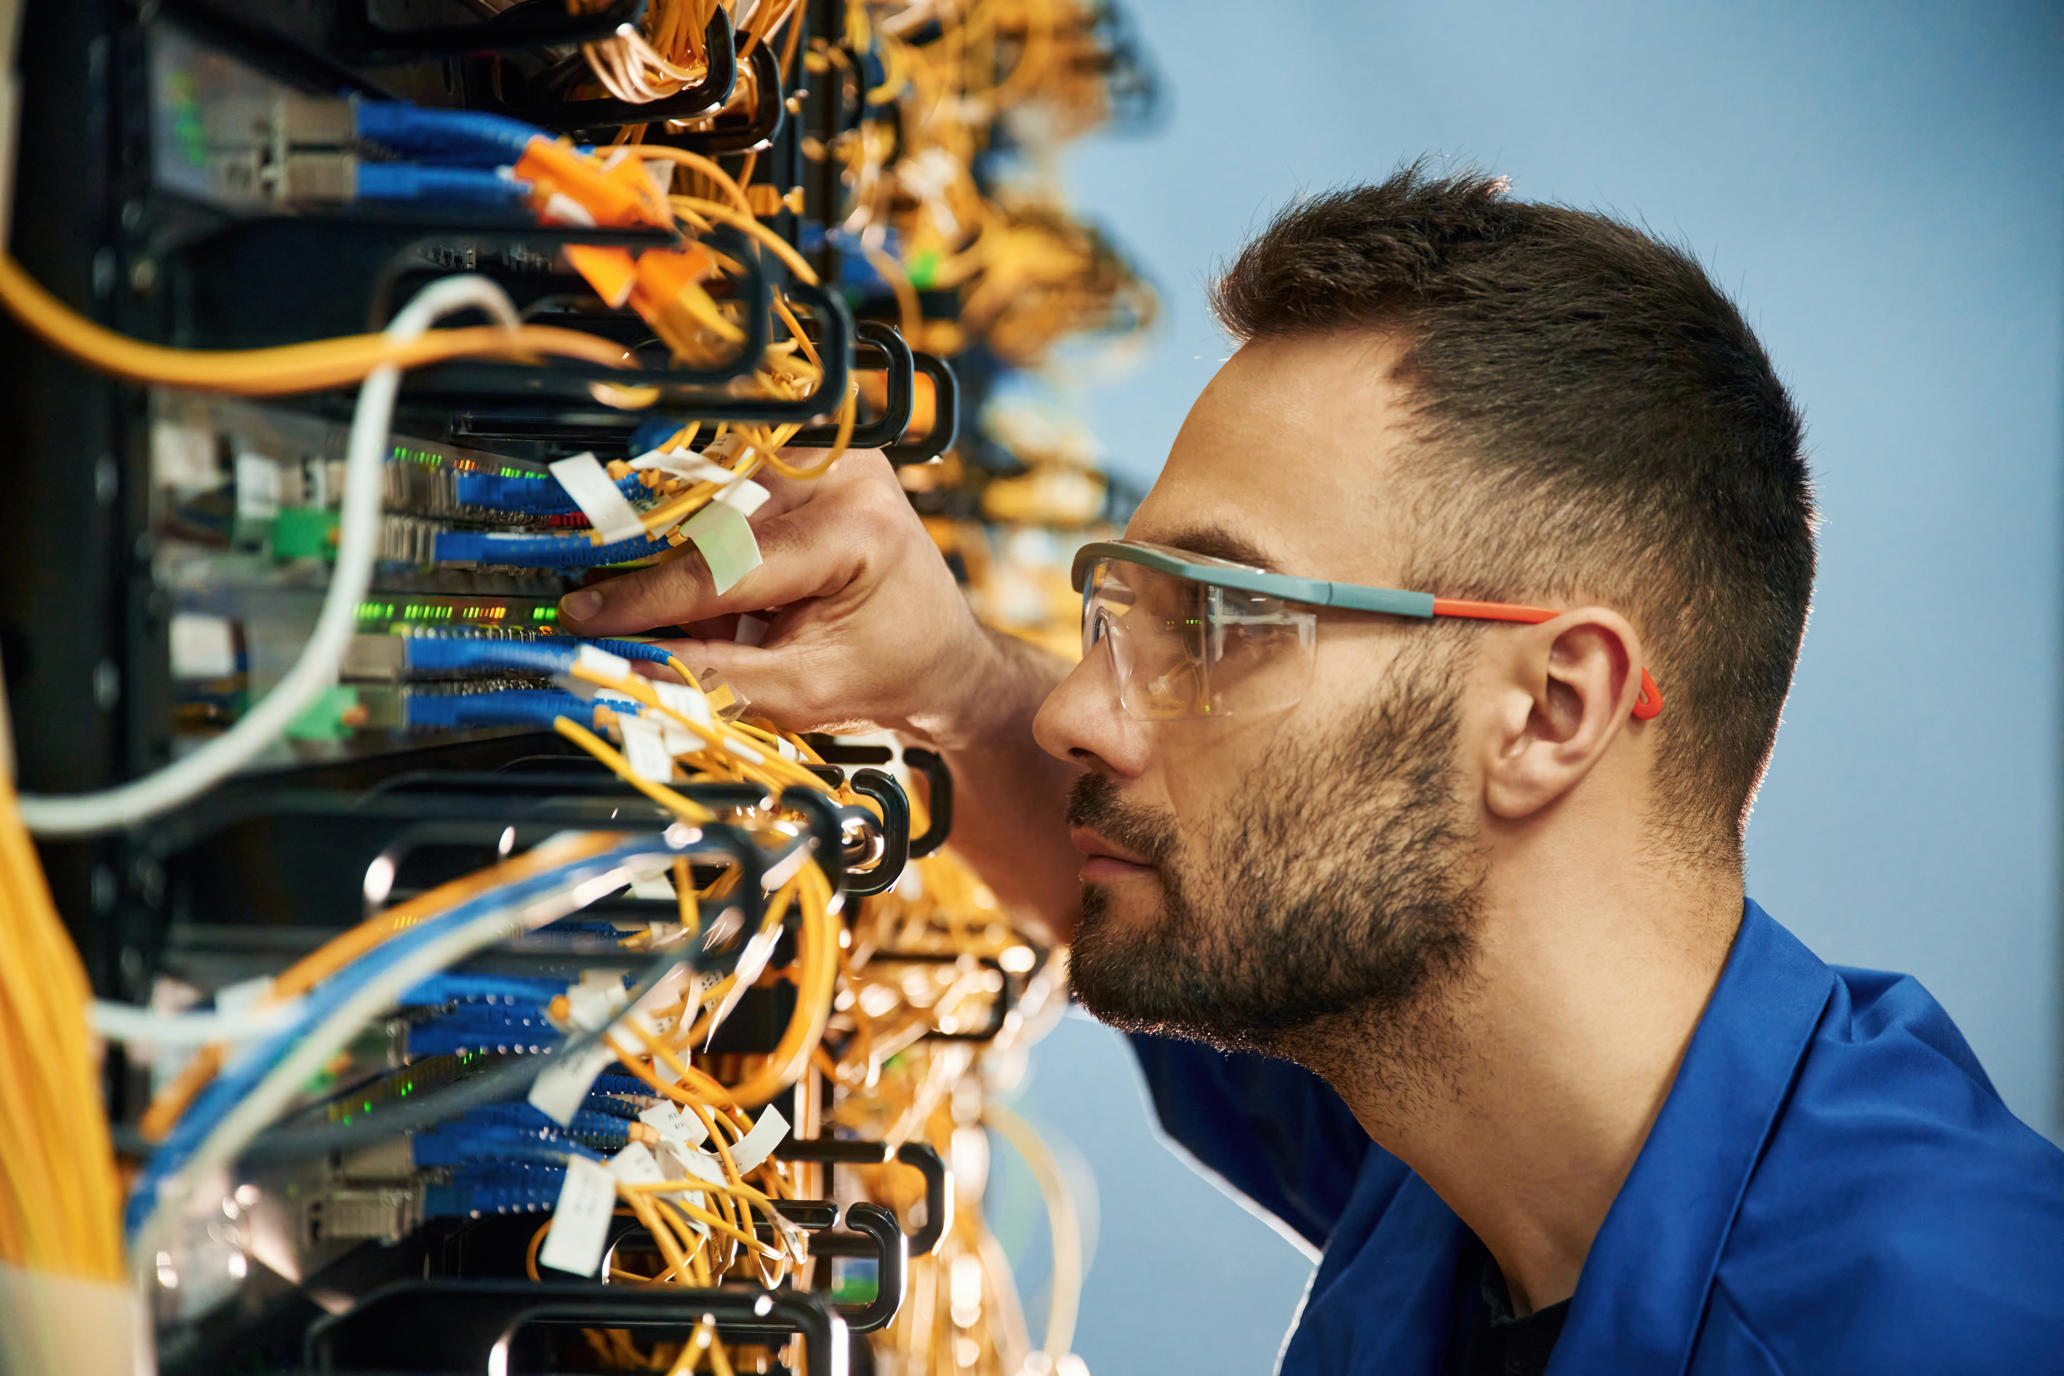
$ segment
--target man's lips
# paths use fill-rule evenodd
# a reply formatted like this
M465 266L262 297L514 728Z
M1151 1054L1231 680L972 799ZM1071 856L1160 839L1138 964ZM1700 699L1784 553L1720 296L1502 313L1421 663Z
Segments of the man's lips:
M1080 873L1081 880L1095 882L1153 873L1155 868L1153 864L1137 854L1108 840L1088 828L1076 827L1070 829L1070 839L1075 849L1085 857Z

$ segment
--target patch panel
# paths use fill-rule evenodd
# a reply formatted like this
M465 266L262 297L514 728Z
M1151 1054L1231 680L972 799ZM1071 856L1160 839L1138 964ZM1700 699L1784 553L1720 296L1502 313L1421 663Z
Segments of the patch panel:
M988 177L1009 140L986 103L1015 66L1074 97L1099 82L1102 19L1056 0L1044 40L1017 14L894 24L881 5L603 0L579 6L197 0L173 6L29 5L19 183L0 294L26 332L0 384L18 435L29 528L0 553L0 647L14 719L67 725L16 737L28 816L54 796L91 819L44 827L42 864L101 1001L167 1034L114 1045L52 1122L107 1092L115 1145L133 1166L106 1218L140 1265L157 1368L170 1376L235 1369L412 1372L667 1369L697 1340L759 1371L857 1370L907 1344L906 1292L937 1301L996 1252L944 1163L954 1138L914 1109L923 1095L979 1104L978 1046L1035 1035L1059 986L969 874L943 855L952 781L920 752L874 762L785 735L714 678L683 682L657 650L569 641L556 602L580 582L695 542L684 522L750 504L753 472L814 473L845 448L882 448L920 487L959 486L985 378L999 357L1032 360L1068 322L1136 318L1134 285L1098 239L1043 209L1023 213ZM954 1370L1023 1366L1000 1276L983 1274L981 1313L955 1319ZM618 1169L595 1258L568 1260L546 1226L604 1158ZM996 68L939 107L954 132L916 118L913 74L941 64ZM594 1320L533 1331L509 1317L542 1292ZM612 471L576 502L550 465L587 451ZM1005 230L978 256L950 238L991 219ZM620 462L663 448L683 472L628 471ZM411 341L393 323L464 300ZM681 1185L650 1212L644 1170ZM394 1319L419 1284L434 1319ZM27 1058L39 1087L61 1047Z

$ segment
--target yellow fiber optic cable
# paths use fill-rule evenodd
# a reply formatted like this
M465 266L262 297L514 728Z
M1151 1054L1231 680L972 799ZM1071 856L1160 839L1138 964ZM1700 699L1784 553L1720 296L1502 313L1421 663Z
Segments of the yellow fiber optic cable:
M630 367L633 361L622 345L595 336L551 326L474 326L431 331L401 344L381 334L358 335L261 349L193 350L150 344L112 331L65 306L36 282L10 257L0 252L0 302L28 328L56 348L93 367L133 381L245 395L275 395L348 385L383 366L412 368L463 357L557 355L615 367Z

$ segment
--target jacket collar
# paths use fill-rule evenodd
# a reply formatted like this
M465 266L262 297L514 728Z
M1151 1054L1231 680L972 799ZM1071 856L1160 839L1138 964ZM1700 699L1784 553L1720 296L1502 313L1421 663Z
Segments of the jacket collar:
M1835 983L1830 969L1751 900L1727 961L1652 1129L1587 1256L1551 1368L1553 1374L1613 1370L1679 1373L1686 1367L1722 1250L1751 1174L1772 1131Z

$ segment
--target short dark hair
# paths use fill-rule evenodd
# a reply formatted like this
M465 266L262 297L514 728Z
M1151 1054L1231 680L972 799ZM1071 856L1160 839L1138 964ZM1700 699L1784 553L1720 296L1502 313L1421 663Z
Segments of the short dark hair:
M1518 601L1588 595L1623 610L1648 642L1667 708L1657 720L1659 822L1697 856L1738 863L1749 806L1771 752L1807 617L1815 565L1814 510L1800 415L1743 315L1687 251L1602 214L1509 198L1505 181L1472 171L1433 176L1422 162L1375 183L1295 201L1245 247L1214 287L1211 304L1239 343L1363 329L1394 336L1404 350L1394 378L1408 389L1433 467L1423 495L1432 516L1409 576L1445 596Z

